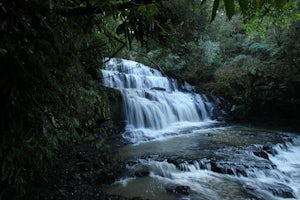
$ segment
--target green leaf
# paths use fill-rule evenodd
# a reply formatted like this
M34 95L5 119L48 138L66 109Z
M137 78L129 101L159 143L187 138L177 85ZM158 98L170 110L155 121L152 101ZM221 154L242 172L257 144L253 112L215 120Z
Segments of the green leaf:
M212 14L211 18L211 22L215 19L217 10L219 6L219 0L214 0Z
M78 119L76 118L72 119L74 120L74 123L75 127L79 127L80 125L80 123Z
M224 0L224 2L226 14L229 20L231 19L234 14L235 10L234 0Z
M244 14L246 14L248 7L248 1L246 0L238 0L238 1L240 8L241 12Z
M121 24L117 27L116 32L118 35L119 35L125 32L126 26L125 22Z
M275 3L275 4L278 9L282 9L287 2L286 0L276 0Z
M253 8L253 9L257 9L260 5L259 0L253 0L252 4Z

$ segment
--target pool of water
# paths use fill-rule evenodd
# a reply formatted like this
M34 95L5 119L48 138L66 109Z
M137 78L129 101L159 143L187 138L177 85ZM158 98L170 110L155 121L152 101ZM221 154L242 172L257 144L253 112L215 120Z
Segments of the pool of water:
M127 173L113 184L104 189L109 194L131 197L141 197L147 199L241 199L300 199L300 138L296 134L241 126L193 127L183 129L177 134L170 134L164 137L135 144L131 144L119 149L119 156L127 165ZM143 175L138 174L144 171Z

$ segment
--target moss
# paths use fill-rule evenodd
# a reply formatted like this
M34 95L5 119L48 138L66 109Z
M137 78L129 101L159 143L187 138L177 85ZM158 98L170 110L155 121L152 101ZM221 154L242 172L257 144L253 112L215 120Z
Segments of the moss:
M108 135L113 134L117 134L123 131L125 126L124 119L122 111L122 95L120 91L112 88L103 87L99 87L99 91L105 101L104 104L108 106L105 107L107 113L109 113L103 125L107 128L106 132Z

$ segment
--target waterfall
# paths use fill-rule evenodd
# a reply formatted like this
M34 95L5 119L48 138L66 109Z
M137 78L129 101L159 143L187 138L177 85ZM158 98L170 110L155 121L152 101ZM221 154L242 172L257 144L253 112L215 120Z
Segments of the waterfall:
M126 129L122 136L133 144L122 147L118 154L126 164L127 174L109 188L108 193L127 196L131 198L139 196L144 199L270 199L278 200L287 199L300 199L300 138L295 134L241 126L227 126L223 127L209 126L215 121L211 120L213 113L222 115L224 111L215 109L216 105L221 104L220 99L200 94L194 93L194 87L185 82L178 85L177 80L164 76L160 71L130 60L118 59L112 59L107 62L102 72L104 86L119 89L123 99L123 115L126 121Z
M172 132L174 127L189 125L197 126L198 125L211 122L210 118L213 108L213 104L209 102L207 96L188 92L183 92L179 90L177 80L163 76L161 72L137 62L123 59L117 59L113 58L108 61L102 71L103 79L103 85L109 87L115 88L120 90L123 96L124 112L127 124L126 131L123 136L134 143L159 138L164 135L159 131ZM185 83L185 87L193 87Z

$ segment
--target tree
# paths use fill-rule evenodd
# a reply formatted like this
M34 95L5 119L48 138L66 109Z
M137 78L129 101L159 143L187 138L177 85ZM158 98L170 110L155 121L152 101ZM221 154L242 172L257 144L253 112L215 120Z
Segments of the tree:
M295 20L294 16L300 11L295 1L285 4L285 6L292 6L288 13L284 8L280 14L276 12L276 17L289 18L288 21L292 25L282 24L280 20L276 21L277 18L271 18L275 23L268 23L271 16L260 19L259 24L263 24L263 36L261 30L257 32L252 29L252 32L248 31L244 34L236 33L224 40L231 44L230 48L224 51L225 59L224 66L218 69L215 74L215 81L211 83L211 90L220 95L224 96L238 106L236 117L241 118L249 117L251 115L256 117L275 118L279 122L285 120L292 122L288 125L293 126L299 122L299 95L295 93L299 88L299 82L294 80L300 79L299 78L299 40L295 31L299 29L299 21ZM255 20L245 26L248 28L256 24L256 16L253 16ZM260 9L256 15L261 16ZM289 25L287 29L285 25Z
M211 21L215 19L219 8L224 8L226 14L229 20L232 18L234 14L238 14L242 16L245 23L245 27L249 33L254 30L258 32L262 36L266 32L268 27L272 25L280 26L282 28L288 28L292 22L300 19L300 16L298 12L296 12L298 5L299 4L297 0L291 0L293 1L285 0L238 0L237 2L232 0L224 0L222 1L218 0L214 0L213 5Z
M1 15L0 40L0 56L1 60L0 79L1 108L0 165L1 171L0 196L7 199L21 197L29 191L35 181L46 179L44 172L51 164L56 152L60 151L63 145L72 145L80 141L87 140L93 145L103 147L103 140L114 130L110 107L114 93L98 87L100 78L98 68L102 63L104 57L112 56L122 47L127 45L125 36L128 32L127 38L138 33L138 25L134 24L140 15L136 14L145 11L131 2L116 5L116 1L82 1L78 0L58 1L42 1L38 0L28 1L6 1L0 4ZM100 9L91 14L84 10L96 6ZM128 27L118 28L122 23L128 23ZM121 34L115 33L121 30ZM127 10L131 7L133 11Z

